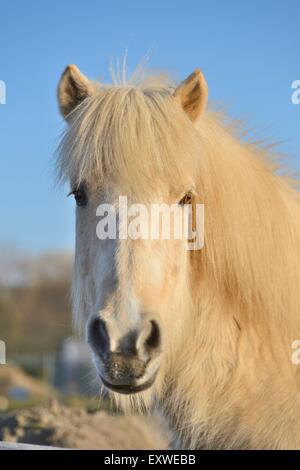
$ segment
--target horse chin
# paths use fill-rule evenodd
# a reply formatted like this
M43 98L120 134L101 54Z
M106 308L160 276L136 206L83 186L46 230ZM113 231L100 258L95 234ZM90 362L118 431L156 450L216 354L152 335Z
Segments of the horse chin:
M153 384L155 380L156 376L156 373L152 378L141 384L114 384L108 381L101 376L100 375L101 380L106 388L114 392L121 394L127 394L125 395L136 394L142 392L150 388Z

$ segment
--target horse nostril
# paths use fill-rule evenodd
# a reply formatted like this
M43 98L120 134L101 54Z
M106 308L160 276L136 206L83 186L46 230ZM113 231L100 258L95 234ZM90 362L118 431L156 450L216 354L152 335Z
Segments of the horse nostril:
M161 337L160 330L159 326L155 320L151 320L150 322L151 326L151 329L149 334L147 338L146 337L145 345L147 349L153 350L158 349L161 343Z
M88 334L88 341L94 350L98 352L101 356L105 356L108 354L110 345L109 338L106 326L104 321L98 317L94 318L89 325Z

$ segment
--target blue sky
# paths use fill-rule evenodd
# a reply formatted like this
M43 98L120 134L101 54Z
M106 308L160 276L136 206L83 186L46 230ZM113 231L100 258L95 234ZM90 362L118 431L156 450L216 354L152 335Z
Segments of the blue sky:
M66 0L18 0L0 0L0 79L5 81L7 89L7 104L0 106L0 156L1 160L0 211L0 244L9 243L19 248L37 252L45 250L72 248L74 235L74 202L66 198L67 188L57 189L54 184L52 159L64 124L57 110L56 87L61 72L68 63L76 63L89 77L109 81L109 58L122 57L128 48L128 69L132 69L150 49L150 67L167 70L180 80L199 66L206 75L212 100L224 104L231 115L248 119L249 126L260 129L259 136L266 136L279 142L279 149L290 154L292 168L300 168L300 106L291 103L291 82L300 78L300 4L299 0L274 1L194 0L138 0L87 0L83 2Z

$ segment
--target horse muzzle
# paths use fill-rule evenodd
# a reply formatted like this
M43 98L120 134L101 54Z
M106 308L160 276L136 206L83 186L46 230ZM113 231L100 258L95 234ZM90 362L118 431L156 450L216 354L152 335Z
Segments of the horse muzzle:
M96 316L90 323L88 327L88 342L93 352L94 360L97 369L101 380L106 388L112 391L123 394L134 394L144 391L153 385L160 366L160 358L162 350L162 345L160 328L158 324L155 320L148 320L146 326L139 330L133 329L129 331L117 341L113 341L109 334L105 321ZM111 350L111 344L115 345L114 350Z

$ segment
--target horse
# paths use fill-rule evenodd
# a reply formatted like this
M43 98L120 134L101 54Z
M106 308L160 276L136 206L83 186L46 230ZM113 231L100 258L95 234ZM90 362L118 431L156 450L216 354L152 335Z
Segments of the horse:
M74 65L69 65L62 74L58 87L59 108L66 121L66 129L60 144L57 160L58 179L69 182L76 201L76 243L72 287L73 316L76 327L83 332L90 346L96 370L104 387L124 410L152 411L159 410L165 418L173 436L172 446L184 449L300 449L300 412L299 369L293 358L293 346L300 333L300 198L296 180L281 172L270 148L246 138L237 125L222 113L208 107L208 87L203 74L198 68L179 85L167 77L138 75L106 85L90 80ZM204 204L205 213L204 247L188 251L185 239L97 238L97 207L103 203L115 206L120 195L125 195L130 203L141 203L148 207L157 202L181 206L183 202Z

